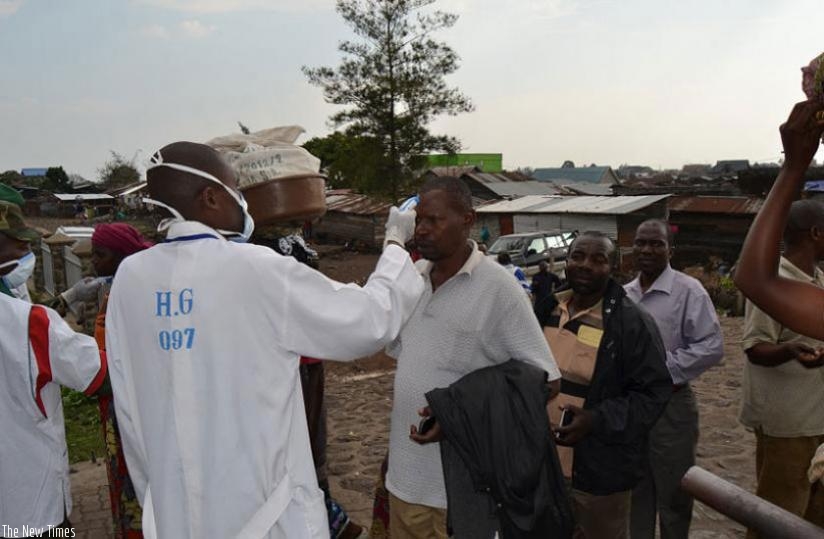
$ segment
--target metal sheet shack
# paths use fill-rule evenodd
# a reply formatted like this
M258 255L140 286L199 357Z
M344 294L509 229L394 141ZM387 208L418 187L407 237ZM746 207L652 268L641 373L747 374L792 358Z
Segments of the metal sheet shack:
M674 267L684 267L696 264L706 264L709 256L717 256L731 265L737 260L742 245L753 219L763 205L763 199L751 197L716 196L674 196L669 199L670 222L676 229L673 263Z
M385 224L391 204L381 200L371 198L365 195L353 193L344 190L328 191L326 198L327 208L325 215L317 220L312 226L313 234L323 238L348 242L353 241L360 245L364 245L370 248L379 249L383 243L385 231Z
M538 182L523 174L515 172L486 173L475 167L434 167L426 172L422 178L422 183L436 177L449 177L458 178L467 185L471 193L474 207L490 201L515 198L530 195L557 195L564 194L563 190L559 188L550 182Z
M631 253L635 230L642 221L652 218L666 219L668 215L666 200L670 194L639 196L525 196L517 199L490 204L477 208L477 228L486 224L491 234L491 242L501 235L546 230L580 231L595 230L605 233L617 243L624 268L624 256Z

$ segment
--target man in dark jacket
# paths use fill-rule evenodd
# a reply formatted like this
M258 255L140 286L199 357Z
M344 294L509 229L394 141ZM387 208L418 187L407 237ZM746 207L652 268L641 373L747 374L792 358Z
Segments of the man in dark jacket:
M571 245L566 272L571 290L557 293L557 306L536 313L562 373L561 395L551 404L550 414L564 474L571 482L574 513L579 530L588 538L628 538L631 492L646 468L648 433L665 407L672 393L672 383L665 362L665 350L655 323L647 313L627 298L623 288L610 278L616 255L615 247L608 237L598 232L584 232Z

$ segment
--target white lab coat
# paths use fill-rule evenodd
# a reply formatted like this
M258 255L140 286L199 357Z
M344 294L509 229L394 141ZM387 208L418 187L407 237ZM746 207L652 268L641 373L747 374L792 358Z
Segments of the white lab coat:
M105 363L93 338L73 331L57 313L42 306L34 306L24 301L0 293L0 434L0 535L12 536L12 527L22 536L24 526L39 528L60 524L72 508L60 384L81 391L92 393L98 389L105 377ZM4 535L3 525L8 526Z
M107 349L116 408L128 468L144 512L144 534L164 538L236 537L268 499L269 506L257 516L272 519L246 538L328 538L328 526L322 492L318 488L312 459L298 370L299 355L344 360L371 354L391 341L411 314L423 289L423 281L403 249L390 245L365 287L337 283L292 259L264 247L227 242L209 227L193 221L172 224L166 242L129 257L119 267L109 298L106 323Z
M27 283L24 284L16 288L10 290L15 297L24 301L31 303L31 299Z

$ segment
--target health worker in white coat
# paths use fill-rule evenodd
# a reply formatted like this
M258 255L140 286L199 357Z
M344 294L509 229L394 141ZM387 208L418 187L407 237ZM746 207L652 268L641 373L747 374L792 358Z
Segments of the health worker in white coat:
M424 285L402 245L414 232L414 212L391 211L387 224L387 245L365 287L335 282L290 257L284 257L267 248L244 243L254 226L238 191L234 171L211 147L178 141L156 152L147 171L149 202L165 207L173 216L159 224L166 233L166 241L123 261L110 293L106 323L106 336L112 384L128 468L143 509L144 535L165 538L324 538L329 536L324 499L315 477L299 377L299 355L346 360L374 353L393 340L414 309Z
M69 536L71 531L65 529L72 509L67 451L60 384L91 394L96 392L105 378L106 364L93 338L73 331L55 311L17 298L0 284L0 423L0 537L20 537L52 532L56 536ZM19 206L0 200L0 277L11 282L25 282L32 271L26 260L31 260L30 242L38 237L36 232L25 225Z

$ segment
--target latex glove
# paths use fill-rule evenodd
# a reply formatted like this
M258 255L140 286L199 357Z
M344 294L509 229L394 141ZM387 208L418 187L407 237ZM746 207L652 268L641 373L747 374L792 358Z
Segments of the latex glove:
M393 206L390 210L386 225L384 247L385 249L389 241L395 242L402 246L414 237L415 228L416 212L413 210L408 210L401 212L397 207Z
M824 478L824 443L818 447L808 470L808 478L811 484L817 481L822 481Z
M83 302L96 300L98 296L98 292L102 284L102 280L91 277L85 277L60 295L69 306L79 302Z

